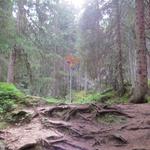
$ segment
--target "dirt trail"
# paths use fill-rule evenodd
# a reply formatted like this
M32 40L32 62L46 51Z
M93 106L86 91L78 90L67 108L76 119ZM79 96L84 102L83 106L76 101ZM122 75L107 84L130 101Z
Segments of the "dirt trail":
M150 104L134 105L117 105L112 107L104 106L97 104L92 104L90 105L63 105L42 107L38 107L34 109L25 110L32 114L32 120L28 123L21 125L17 125L5 130L0 132L0 136L5 142L7 146L7 150L150 150ZM111 123L107 122L111 119Z

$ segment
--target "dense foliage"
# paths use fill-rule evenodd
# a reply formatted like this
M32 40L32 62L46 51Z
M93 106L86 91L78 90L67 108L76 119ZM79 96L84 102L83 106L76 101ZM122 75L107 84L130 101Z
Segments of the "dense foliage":
M17 104L21 104L22 101L23 103L23 100L24 94L17 89L13 84L5 83L0 83L0 113L5 113L11 111L15 108L16 108Z

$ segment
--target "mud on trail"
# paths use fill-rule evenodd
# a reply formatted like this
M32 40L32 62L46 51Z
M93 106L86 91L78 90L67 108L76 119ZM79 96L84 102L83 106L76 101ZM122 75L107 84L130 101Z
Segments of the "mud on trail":
M97 104L91 104L89 105L67 105L47 106L37 107L33 109L25 109L24 111L32 115L31 120L26 123L19 123L12 127L6 129L0 132L0 138L4 140L7 150L150 150L150 104L134 105L122 105L108 106Z

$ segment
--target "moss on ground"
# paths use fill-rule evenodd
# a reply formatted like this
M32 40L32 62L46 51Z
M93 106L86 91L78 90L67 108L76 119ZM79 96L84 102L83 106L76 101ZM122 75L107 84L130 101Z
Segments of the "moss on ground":
M103 103L111 105L114 104L124 104L128 103L129 96L127 95L129 95L128 92L123 96L122 97L118 97L117 93L112 90L106 90L106 92L100 93L91 92L93 93L87 93L87 94L82 91L78 92L74 94L73 103L78 104L94 103Z
M118 116L113 114L105 114L105 115L97 117L97 122L107 124L113 124L114 123L115 124L119 124L124 123L128 120L126 118L122 116Z
M20 106L17 105L32 106L34 106L42 104L56 104L65 103L69 103L69 101L64 99L58 99L51 97L47 98L43 98L34 96L26 96L12 84L1 82L0 83L0 113L5 113L11 111L16 108ZM73 103L76 104L96 103L101 103L110 104L118 104L123 103L121 104L128 103L128 93L127 93L122 97L118 97L116 93L111 89L109 89L102 93L95 92L91 92L87 93L85 91L75 92L73 94Z
M1 130L5 129L9 126L7 122L3 121L0 121L0 130Z
M54 104L67 103L64 99L59 99L51 97L49 97L45 99L47 103L51 105Z

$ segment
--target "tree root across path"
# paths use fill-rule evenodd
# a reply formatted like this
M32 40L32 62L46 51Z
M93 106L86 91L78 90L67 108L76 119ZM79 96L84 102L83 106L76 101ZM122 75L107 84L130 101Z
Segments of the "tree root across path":
M65 105L53 107L46 111L44 113L50 117L55 117L63 119L61 120L69 121L71 119L75 119L76 116L77 118L83 116L82 114L89 114L91 115L87 118L94 119L95 119L96 116L98 116L106 114L114 114L123 116L131 118L133 117L120 110L116 108L103 106L94 104L90 104L92 105L81 105L77 106L73 105L67 105L67 106Z
M29 112L33 112L32 117L29 122L24 121L24 124L14 125L14 126L0 132L0 139L4 140L7 150L121 150L132 150L140 147L144 149L143 145L150 149L150 130L150 114L150 105L120 105L113 107L97 104L91 104L87 105L63 105L39 107L32 109L29 111L23 110ZM123 117L123 123L121 119L122 119Z

